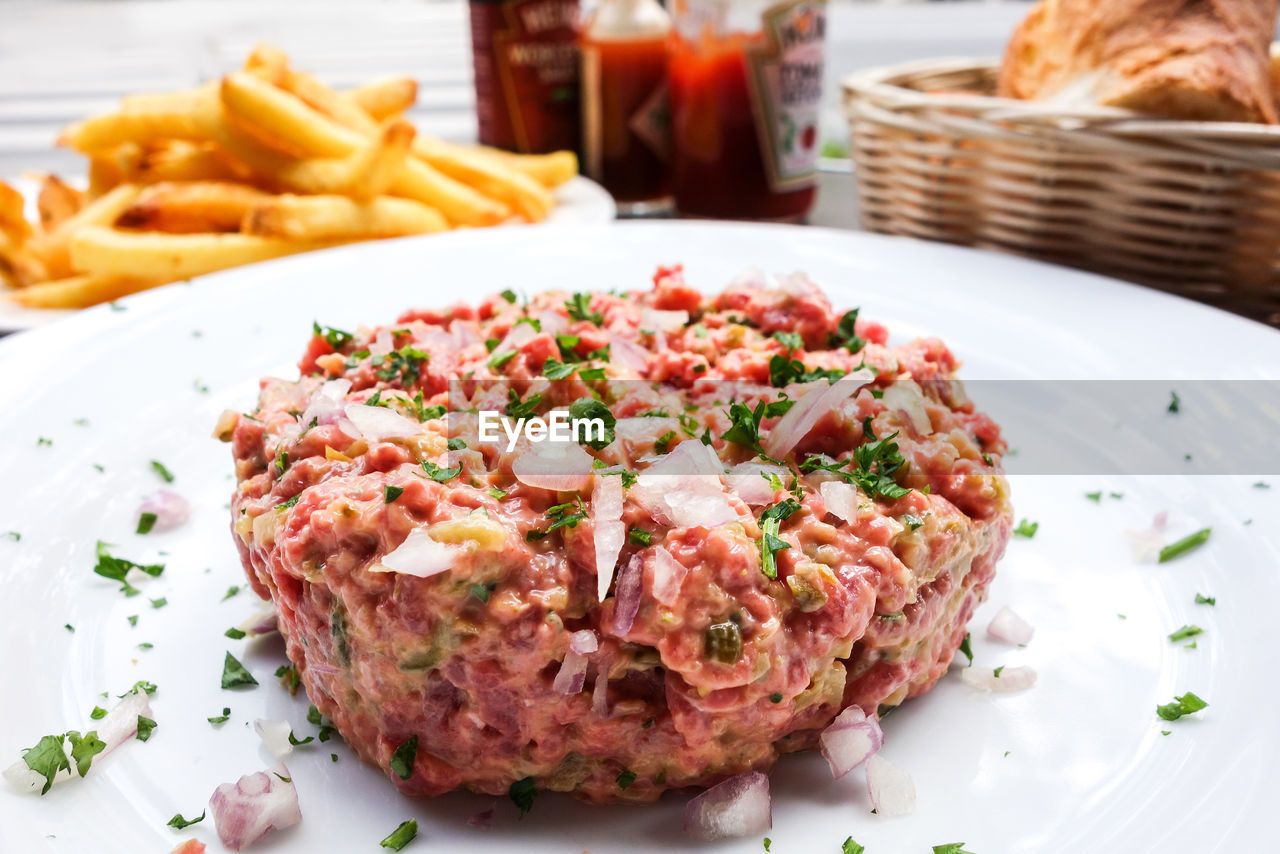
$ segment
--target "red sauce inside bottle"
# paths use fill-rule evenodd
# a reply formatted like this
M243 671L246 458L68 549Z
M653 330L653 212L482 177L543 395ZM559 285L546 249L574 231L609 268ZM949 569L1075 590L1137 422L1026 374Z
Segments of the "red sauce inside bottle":
M582 44L584 59L584 99L592 99L586 104L587 122L583 132L588 136L585 163L589 174L600 182L620 202L638 202L661 198L669 192L666 159L668 152L668 112L666 100L667 57L667 39L663 37L639 39L595 39L585 37Z

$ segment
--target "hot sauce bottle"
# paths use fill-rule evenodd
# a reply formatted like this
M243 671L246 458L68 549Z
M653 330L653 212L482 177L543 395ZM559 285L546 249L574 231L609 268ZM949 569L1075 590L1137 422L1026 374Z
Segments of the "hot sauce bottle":
M616 198L621 216L643 216L670 212L671 204L668 175L669 141L669 115L667 91L667 58L671 19L656 0L604 0L587 21L582 36L582 117L584 161L587 174L599 182Z
M783 0L770 5L752 0L676 0L669 72L673 148L672 179L677 210L689 216L787 221L802 221L814 202L825 27L825 0Z
M523 153L544 153L561 149L577 150L579 138L579 54L577 40L578 0L470 0L473 59L480 143Z

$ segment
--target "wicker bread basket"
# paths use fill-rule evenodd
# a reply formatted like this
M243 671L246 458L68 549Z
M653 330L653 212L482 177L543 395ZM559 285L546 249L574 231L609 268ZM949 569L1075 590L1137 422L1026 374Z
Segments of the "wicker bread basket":
M844 80L844 107L850 122L860 218L869 230L1002 250L1113 275L1200 300L1273 324L1280 323L1280 126L1158 120L1106 107L1071 108L992 97L998 65L992 61L949 59L867 70Z

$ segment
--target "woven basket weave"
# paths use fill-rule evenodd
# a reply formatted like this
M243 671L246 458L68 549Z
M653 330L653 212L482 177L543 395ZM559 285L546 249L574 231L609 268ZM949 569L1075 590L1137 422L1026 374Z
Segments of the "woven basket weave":
M1001 250L1109 274L1210 303L1273 324L1280 323L1280 126L1158 120L1104 107L1072 109L994 97L997 63L955 58L864 71L844 80L844 107L850 122L860 216L866 229Z

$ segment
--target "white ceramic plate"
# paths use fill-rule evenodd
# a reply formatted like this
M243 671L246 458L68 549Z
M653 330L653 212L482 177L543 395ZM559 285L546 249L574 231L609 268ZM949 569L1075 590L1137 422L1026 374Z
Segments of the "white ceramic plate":
M572 224L600 224L612 221L616 216L616 206L612 198L602 186L585 177L577 176L555 190L557 204L543 224L567 225ZM73 314L75 310L57 309L29 309L3 298L4 289L0 287L0 333L18 331L33 328ZM34 221L38 218L35 201L38 184L28 178L20 177L9 182L22 192L28 201L28 218Z
M1133 286L1002 256L904 240L803 228L676 223L581 228L506 229L358 246L259 265L148 293L0 342L0 429L7 451L0 528L21 532L21 542L0 538L3 596L0 602L0 683L6 686L0 749L5 764L46 733L84 727L101 691L120 693L141 678L159 683L152 703L159 726L149 743L128 742L81 780L61 785L44 798L0 792L0 850L117 852L162 851L193 834L220 850L209 820L179 835L164 826L173 814L199 815L215 785L266 766L249 721L285 717L304 735L306 699L289 697L271 677L283 657L279 645L227 640L222 632L252 612L251 593L219 601L243 577L228 529L230 452L207 436L220 409L251 407L259 375L290 371L316 319L342 327L384 321L411 305L434 305L502 289L645 287L657 263L684 262L691 282L715 290L748 264L773 272L806 269L841 304L886 322L898 339L936 332L965 360L967 378L1280 377L1280 334L1244 320ZM774 852L836 852L850 834L872 853L929 851L932 845L962 841L976 853L1264 850L1274 840L1273 792L1280 781L1273 627L1280 594L1277 490L1251 489L1252 477L1026 477L1013 478L1017 514L1041 523L1034 540L1014 539L974 628L976 666L1029 664L1039 672L1039 685L1019 695L979 695L953 673L887 719L885 755L914 775L920 802L914 815L889 820L871 814L860 770L835 783L817 755L786 756L773 772ZM404 819L417 817L422 833L409 851L594 852L697 850L679 831L685 796L671 793L654 807L591 807L544 793L524 820L503 800L491 831L472 830L465 818L495 801L461 793L419 803L400 798L380 773L332 742L301 748L288 764L302 799L303 823L261 847L270 852L369 851ZM1171 537L1211 524L1213 539L1196 553L1166 565L1135 563L1123 530L1145 527L1160 509L1169 510ZM196 511L179 531L142 537L132 534L139 498L161 485L148 461L165 462ZM131 600L91 572L99 538L136 561L163 560L168 570ZM1038 627L1028 649L1005 648L981 638L988 618L1007 603ZM245 693L218 689L226 650L239 655L263 685ZM1200 715L1167 725L1154 707L1189 689L1211 702ZM1165 639L1184 622L1206 627L1193 652ZM753 836L714 849L758 854L762 839ZM1096 504L1082 497L1094 488L1125 493ZM226 706L233 719L218 730L205 721ZM1216 608L1192 603L1196 592L1217 596ZM1012 435L1013 445L1033 448L1037 435Z

